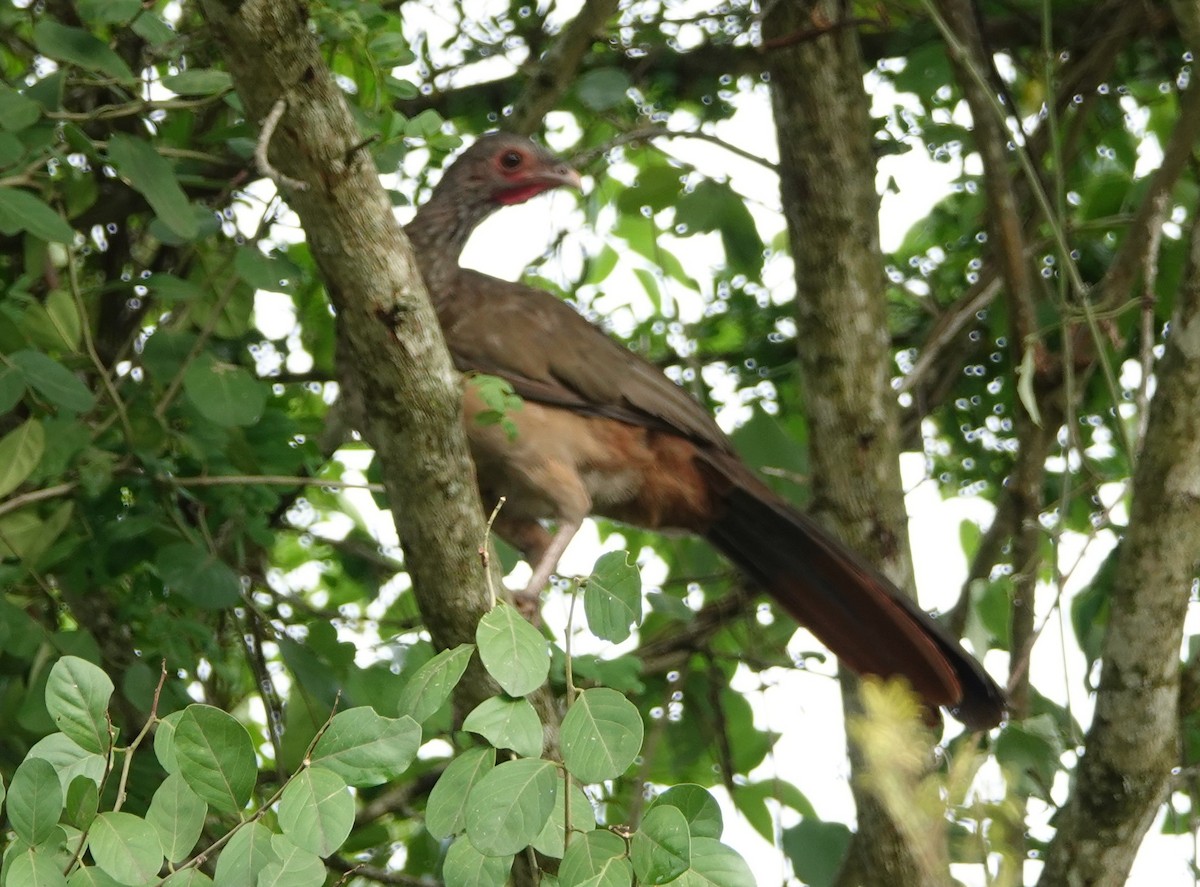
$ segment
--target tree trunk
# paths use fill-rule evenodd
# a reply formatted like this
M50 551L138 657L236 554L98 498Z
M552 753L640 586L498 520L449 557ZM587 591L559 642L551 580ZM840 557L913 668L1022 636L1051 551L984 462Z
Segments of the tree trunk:
M813 513L882 569L900 588L912 587L912 570L899 465L898 408L889 383L892 371L885 299L885 283L878 231L878 206L868 98L863 86L864 65L855 29L839 24L843 5L823 0L794 0L777 4L764 22L764 42L781 47L767 55L780 151L781 197L795 263L799 354L811 445ZM906 841L886 809L865 786L859 757L852 749L853 788L858 810L858 831L850 870L856 883L927 887L946 881L946 865L930 866L928 848L919 851ZM944 836L934 835L934 858L945 858ZM858 709L851 693L846 712Z
M205 0L202 6L225 56L250 119L262 122L281 101L287 107L269 139L270 157L281 173L305 186L287 190L288 201L301 218L312 251L338 315L339 341L347 353L338 355L370 408L363 432L377 452L418 603L435 643L442 647L473 641L476 622L489 606L484 570L478 553L485 527L460 419L460 381L450 362L440 329L402 231L396 221L369 153L357 147L361 139L345 102L322 59L301 3L254 0L239 4Z

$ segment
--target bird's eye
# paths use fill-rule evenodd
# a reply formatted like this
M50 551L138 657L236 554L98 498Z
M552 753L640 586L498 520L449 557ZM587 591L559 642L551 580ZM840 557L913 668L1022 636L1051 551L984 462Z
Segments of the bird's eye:
M499 158L499 162L502 167L507 170L516 170L522 163L524 158L520 152L513 150L505 153Z

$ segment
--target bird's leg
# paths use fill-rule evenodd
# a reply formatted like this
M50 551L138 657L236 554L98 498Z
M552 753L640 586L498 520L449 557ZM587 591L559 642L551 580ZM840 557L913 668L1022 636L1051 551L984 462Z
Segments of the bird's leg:
M563 553L582 524L582 519L559 519L557 532L553 535L537 520L506 518L502 511L493 525L494 532L510 544L521 551L533 570L531 578L524 589L513 594L514 604L528 618L535 622L540 605L541 596Z

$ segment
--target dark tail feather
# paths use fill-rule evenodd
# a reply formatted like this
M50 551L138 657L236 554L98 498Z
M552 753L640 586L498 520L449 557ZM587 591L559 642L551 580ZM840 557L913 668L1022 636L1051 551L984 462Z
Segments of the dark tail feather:
M756 483L753 489L726 478L717 517L706 534L711 542L765 588L786 611L806 627L855 672L883 676L904 676L930 706L945 706L970 729L985 729L999 723L1005 712L1004 694L977 662L925 612L896 589L894 585L798 511Z

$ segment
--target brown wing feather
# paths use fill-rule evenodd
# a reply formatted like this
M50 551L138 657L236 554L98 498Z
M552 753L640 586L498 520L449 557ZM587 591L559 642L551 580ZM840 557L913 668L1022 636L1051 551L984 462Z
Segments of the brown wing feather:
M454 296L440 300L436 308L452 355L459 370L485 373L507 379L522 398L675 433L717 451L731 452L729 441L706 410L652 364L621 346L566 304L544 291L463 269Z

